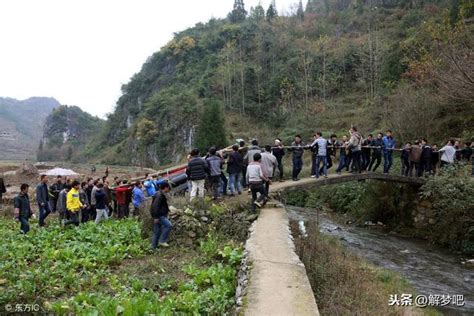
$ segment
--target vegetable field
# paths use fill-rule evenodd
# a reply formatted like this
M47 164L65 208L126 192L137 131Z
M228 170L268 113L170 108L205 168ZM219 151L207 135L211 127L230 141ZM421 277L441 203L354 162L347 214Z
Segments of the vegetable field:
M42 311L49 311L62 314L69 313L92 315L137 315L152 314L163 315L179 313L194 314L220 314L230 311L234 305L237 267L240 263L242 252L239 246L214 233L201 240L198 245L187 246L173 245L168 249L162 249L156 252L149 251L149 242L140 238L140 225L134 218L122 221L112 220L98 226L92 223L64 229L57 225L51 225L44 229L38 229L36 223L32 223L32 229L28 235L20 235L18 224L10 219L0 219L0 313L4 311L4 306L9 305L14 307L18 304L37 304Z

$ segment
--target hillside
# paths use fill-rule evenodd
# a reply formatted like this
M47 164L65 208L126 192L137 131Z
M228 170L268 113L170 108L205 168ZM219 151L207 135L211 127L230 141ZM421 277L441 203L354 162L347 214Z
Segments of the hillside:
M392 127L398 140L411 140L415 137L427 136L430 140L440 142L451 136L473 137L474 101L473 23L474 9L471 1L403 1L310 0L305 7L302 2L290 16L279 16L272 6L265 8L258 6L248 10L237 0L227 19L212 19L176 34L173 40L147 60L140 71L124 86L115 111L109 116L104 129L86 154L108 163L136 164L149 166L179 161L193 145L212 145L210 134L219 133L229 142L235 139L257 137L266 143L279 136L287 142L298 132L308 139L314 131L345 133L351 124L356 124L364 134ZM208 121L215 111L214 116L225 118L225 129L216 130Z
M83 111L78 106L72 106L62 105L54 110L46 119L43 129L42 135L37 154L38 161L80 161L84 159L88 160L89 157L85 157L83 153L84 149L90 142L92 138L101 130L103 122L102 120Z
M0 160L27 159L34 159L37 148L40 141L46 117L51 113L54 108L61 105L55 98L37 97L33 97L25 100L18 100L10 98L0 98Z

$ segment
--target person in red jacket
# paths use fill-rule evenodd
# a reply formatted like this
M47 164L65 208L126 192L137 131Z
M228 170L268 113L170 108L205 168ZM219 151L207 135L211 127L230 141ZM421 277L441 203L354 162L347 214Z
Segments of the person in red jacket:
M130 188L128 186L120 186L115 189L116 193L116 198L118 206L118 218L120 219L125 217L126 211L128 207L127 203L130 200L126 197L129 195ZM126 185L128 181L124 180L121 184Z

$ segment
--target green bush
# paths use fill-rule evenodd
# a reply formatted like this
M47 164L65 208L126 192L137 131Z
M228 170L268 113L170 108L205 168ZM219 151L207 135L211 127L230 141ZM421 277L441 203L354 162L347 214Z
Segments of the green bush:
M474 183L469 176L464 173L462 169L452 168L441 172L437 177L431 177L421 189L421 197L432 202L436 217L435 222L428 232L430 238L434 243L449 247L452 249L461 251L467 254L474 254Z

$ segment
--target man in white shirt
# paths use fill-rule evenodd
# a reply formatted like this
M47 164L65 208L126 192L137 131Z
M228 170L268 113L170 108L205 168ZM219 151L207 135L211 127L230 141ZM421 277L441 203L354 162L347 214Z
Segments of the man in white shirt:
M249 186L251 190L252 196L252 211L255 212L257 206L262 208L262 204L266 198L266 192L264 186L264 182L271 182L264 174L261 165L261 161L262 157L260 153L255 153L254 157L254 161L249 164L247 168L246 179ZM257 193L260 193L260 195L257 199Z
M317 152L315 169L316 173L315 175L317 179L318 177L319 179L319 167L321 162L323 163L323 167L322 170L325 178L327 178L327 140L322 137L322 132L317 132L319 133L316 133L317 138L312 143L311 147L317 147L316 152Z
M456 154L456 150L454 147L455 141L453 140L449 140L447 144L442 148L439 150L442 154L441 159L441 167L448 166L454 163L455 156Z

